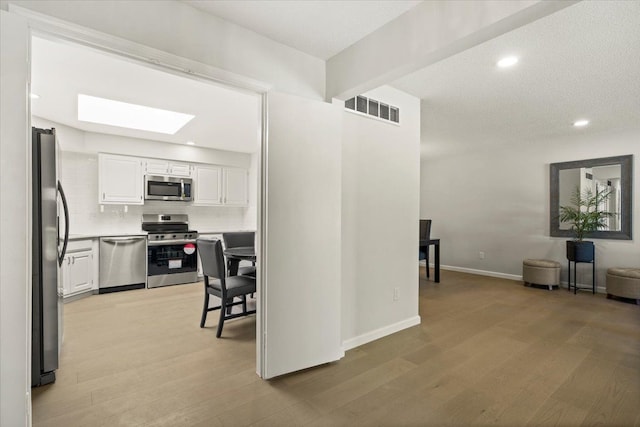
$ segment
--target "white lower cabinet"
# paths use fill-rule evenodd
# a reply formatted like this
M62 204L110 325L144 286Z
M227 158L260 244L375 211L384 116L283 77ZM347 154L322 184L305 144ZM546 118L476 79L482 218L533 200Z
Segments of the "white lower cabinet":
M92 241L89 240L85 241L74 241L70 242L67 253L64 258L61 268L61 276L64 298L85 292L91 291L94 287L96 276L95 272L96 266Z

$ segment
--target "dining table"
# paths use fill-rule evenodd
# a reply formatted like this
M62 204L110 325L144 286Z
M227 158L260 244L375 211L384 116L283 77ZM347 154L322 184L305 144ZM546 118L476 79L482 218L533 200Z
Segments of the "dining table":
M250 246L244 247L239 246L237 247L226 248L223 252L227 259L229 271L229 276L233 276L237 275L240 261L247 261L256 262L256 254L254 246Z

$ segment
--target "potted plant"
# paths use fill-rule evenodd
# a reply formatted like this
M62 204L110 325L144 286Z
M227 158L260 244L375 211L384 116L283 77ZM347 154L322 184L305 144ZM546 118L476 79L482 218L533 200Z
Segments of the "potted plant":
M608 225L606 220L614 214L600 209L600 205L610 196L610 191L606 189L596 189L595 193L590 187L582 192L577 186L571 198L572 205L568 206L561 206L559 218L561 222L570 223L575 238L571 241L567 241L567 257L569 261L584 262L592 262L594 258L594 246L593 242L583 240L588 234L602 228L604 228Z

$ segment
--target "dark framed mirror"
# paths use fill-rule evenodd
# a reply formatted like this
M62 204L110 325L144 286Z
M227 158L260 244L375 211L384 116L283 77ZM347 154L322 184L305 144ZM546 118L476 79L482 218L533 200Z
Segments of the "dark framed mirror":
M550 164L550 236L555 237L574 237L569 224L561 223L559 219L560 207L570 204L571 197L577 188L582 190L586 188L595 191L606 189L610 194L603 209L614 214L608 219L606 227L588 234L587 238L632 240L632 179L633 155L621 156L556 163Z

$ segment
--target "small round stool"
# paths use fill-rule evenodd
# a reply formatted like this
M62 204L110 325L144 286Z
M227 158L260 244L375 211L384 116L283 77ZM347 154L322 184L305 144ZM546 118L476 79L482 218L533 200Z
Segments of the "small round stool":
M611 298L612 295L625 298L636 299L636 304L640 305L640 268L610 268L607 270L606 281L606 286L607 298Z
M548 286L549 290L553 290L553 286L559 286L560 282L560 263L552 260L536 259L525 259L523 262L523 279L525 286L532 284L543 285Z

